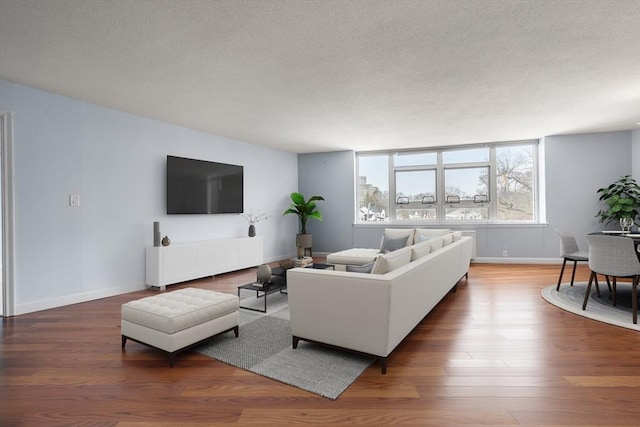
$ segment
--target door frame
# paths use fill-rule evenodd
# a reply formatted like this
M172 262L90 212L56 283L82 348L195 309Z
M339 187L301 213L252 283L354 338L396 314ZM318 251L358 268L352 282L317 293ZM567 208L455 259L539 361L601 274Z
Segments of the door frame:
M9 317L15 315L14 270L15 265L14 246L14 173L13 150L13 113L8 110L0 109L0 145L2 165L1 164L2 180L2 274L2 317Z

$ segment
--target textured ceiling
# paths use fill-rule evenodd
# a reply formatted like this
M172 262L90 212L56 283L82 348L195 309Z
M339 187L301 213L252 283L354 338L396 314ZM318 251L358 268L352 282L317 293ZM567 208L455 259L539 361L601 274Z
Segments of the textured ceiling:
M591 1L507 0L336 1L156 0L0 0L0 78L86 101L207 132L297 153L350 149L357 150L396 149L537 138L547 135L633 129L640 120L640 0Z

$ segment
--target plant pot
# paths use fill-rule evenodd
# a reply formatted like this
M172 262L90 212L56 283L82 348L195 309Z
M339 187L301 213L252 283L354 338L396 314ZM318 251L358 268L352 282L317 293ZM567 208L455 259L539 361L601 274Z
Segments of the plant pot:
M311 248L312 246L312 234L308 233L304 234L302 234L301 233L296 235L296 247L301 248Z

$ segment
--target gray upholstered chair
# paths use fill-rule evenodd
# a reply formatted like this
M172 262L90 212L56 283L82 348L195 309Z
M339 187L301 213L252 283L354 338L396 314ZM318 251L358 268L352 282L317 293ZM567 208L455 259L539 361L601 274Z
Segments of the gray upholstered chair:
M592 282L595 282L597 290L597 274L613 277L612 296L613 306L616 302L616 292L617 278L632 278L632 301L633 323L637 325L638 285L640 278L640 260L637 254L634 241L630 238L617 236L599 235L590 235L586 237L589 245L589 266L592 271L585 296L582 309L585 311L589 297Z
M562 266L556 289L559 290L567 261L573 261L573 267L570 285L573 286L575 277L576 267L578 262L585 262L589 261L588 251L581 251L578 246L574 235L568 232L556 229L556 231L560 237L560 255L563 259Z

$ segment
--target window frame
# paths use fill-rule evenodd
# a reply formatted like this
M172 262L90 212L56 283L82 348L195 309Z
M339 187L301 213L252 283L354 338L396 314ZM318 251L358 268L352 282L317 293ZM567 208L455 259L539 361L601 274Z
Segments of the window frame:
M388 156L388 206L385 224L444 224L448 225L461 224L540 224L540 218L545 217L541 212L540 196L541 164L539 159L541 143L538 139L479 144L415 149L400 152L387 150L383 151L356 152L356 185L355 192L357 205L359 200L360 162L361 156ZM497 160L496 149L504 146L531 146L532 154L532 163L531 167L532 179L532 220L497 220L498 210ZM471 200L461 199L459 203L446 203L446 191L445 170L454 169L477 168L488 167L487 201L478 203ZM422 170L435 170L435 203L429 204L413 201L407 204L396 204L396 171L420 171ZM469 161L462 163L443 163L443 153L450 151L459 151L467 149L484 148L489 150L488 160L482 160L477 162ZM394 166L394 157L401 153L429 154L436 153L437 163L431 164L404 166ZM458 207L466 209L480 208L488 208L487 219L477 219L453 220L446 218L446 210L452 207ZM418 219L398 220L396 211L406 209L436 209L436 220L427 219L423 220ZM372 224L372 221L362 221L357 214L358 206L356 206L355 224Z

